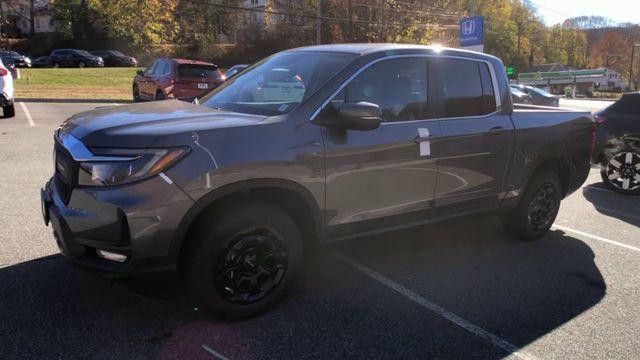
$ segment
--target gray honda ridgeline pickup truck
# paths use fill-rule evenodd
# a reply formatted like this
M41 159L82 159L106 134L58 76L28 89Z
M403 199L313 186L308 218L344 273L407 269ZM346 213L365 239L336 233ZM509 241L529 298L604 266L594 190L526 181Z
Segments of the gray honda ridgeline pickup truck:
M502 60L480 53L434 47L381 44L346 44L300 48L282 52L260 61L194 103L171 100L102 108L72 116L55 131L55 174L41 192L44 221L52 225L54 237L62 253L72 262L101 272L124 274L172 270L183 276L197 302L223 316L237 318L255 315L277 304L300 270L304 249L331 241L484 212L494 212L503 217L506 231L523 239L539 238L551 228L563 198L580 187L589 173L594 124L589 113L531 107L514 109Z

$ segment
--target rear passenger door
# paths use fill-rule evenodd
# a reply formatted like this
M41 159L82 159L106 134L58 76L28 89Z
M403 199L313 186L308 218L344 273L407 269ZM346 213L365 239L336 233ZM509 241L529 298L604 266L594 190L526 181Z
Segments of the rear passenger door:
M513 125L509 114L502 114L497 82L490 64L483 61L470 59L438 57L429 60L429 73L432 74L430 93L435 98L430 107L431 117L440 119L442 130L442 136L437 142L439 159L436 192L436 216L444 216L494 208L498 206L505 193L504 179L513 139Z

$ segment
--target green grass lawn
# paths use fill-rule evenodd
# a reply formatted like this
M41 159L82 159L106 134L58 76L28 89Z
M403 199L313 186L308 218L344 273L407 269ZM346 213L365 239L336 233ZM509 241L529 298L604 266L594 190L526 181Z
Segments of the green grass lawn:
M95 99L118 100L132 100L131 87L136 71L143 68L86 68L82 69L72 68L56 69L20 69L21 78L14 82L15 98L62 99Z

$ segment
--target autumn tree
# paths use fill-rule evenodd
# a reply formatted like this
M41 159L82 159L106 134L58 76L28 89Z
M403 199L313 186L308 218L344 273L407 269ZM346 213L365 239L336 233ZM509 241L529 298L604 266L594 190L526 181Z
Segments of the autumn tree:
M591 50L591 55L589 61L589 65L592 67L604 67L613 69L620 72L624 72L629 63L628 63L630 47L622 36L612 31L608 31L603 34L601 39L594 44Z

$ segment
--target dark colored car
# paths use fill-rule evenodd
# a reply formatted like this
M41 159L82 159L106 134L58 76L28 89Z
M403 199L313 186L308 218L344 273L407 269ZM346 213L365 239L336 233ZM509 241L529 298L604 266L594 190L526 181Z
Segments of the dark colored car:
M595 114L596 130L596 149L593 155L593 163L601 165L601 175L605 184L612 189L623 194L640 194L640 93L627 93L609 107Z
M226 71L225 74L224 73L226 79L228 79L234 76L245 69L251 65L248 64L239 64L233 66Z
M99 51L92 51L91 54L98 57L102 58L104 62L104 66L111 67L137 67L137 60L133 57L125 55L119 51L111 50L101 50Z
M231 318L251 316L267 310L281 300L301 269L303 249L337 240L480 213L501 214L506 229L513 235L531 240L543 236L553 224L562 199L580 187L588 175L594 127L590 112L514 110L503 62L486 54L430 47L386 44L348 44L301 48L277 53L234 77L193 104L176 100L102 108L72 116L55 133L55 173L41 193L44 221L52 224L55 242L70 261L113 274L164 271L178 272L202 306Z
M32 61L32 67L37 68L48 68L53 67L53 64L49 56L42 56L37 58Z
M203 95L215 88L224 82L225 78L216 65L206 62L192 60L160 58L155 60L152 66L148 67L145 71L139 70L134 78L132 88L134 101L153 100L176 99L188 98L192 99Z
M0 58L5 65L12 65L16 67L31 67L31 59L28 57L20 54L14 51L0 51Z
M76 67L80 68L89 67L104 67L104 62L102 58L91 54L85 50L67 49L56 49L51 53L49 57L53 67Z
M517 85L510 85L514 88L530 96L532 101L532 105L546 106L555 107L559 107L559 97L549 93L539 88L531 86L519 84Z
M509 89L514 103L519 104L532 105L533 103L531 96L523 92L516 88L511 86Z

